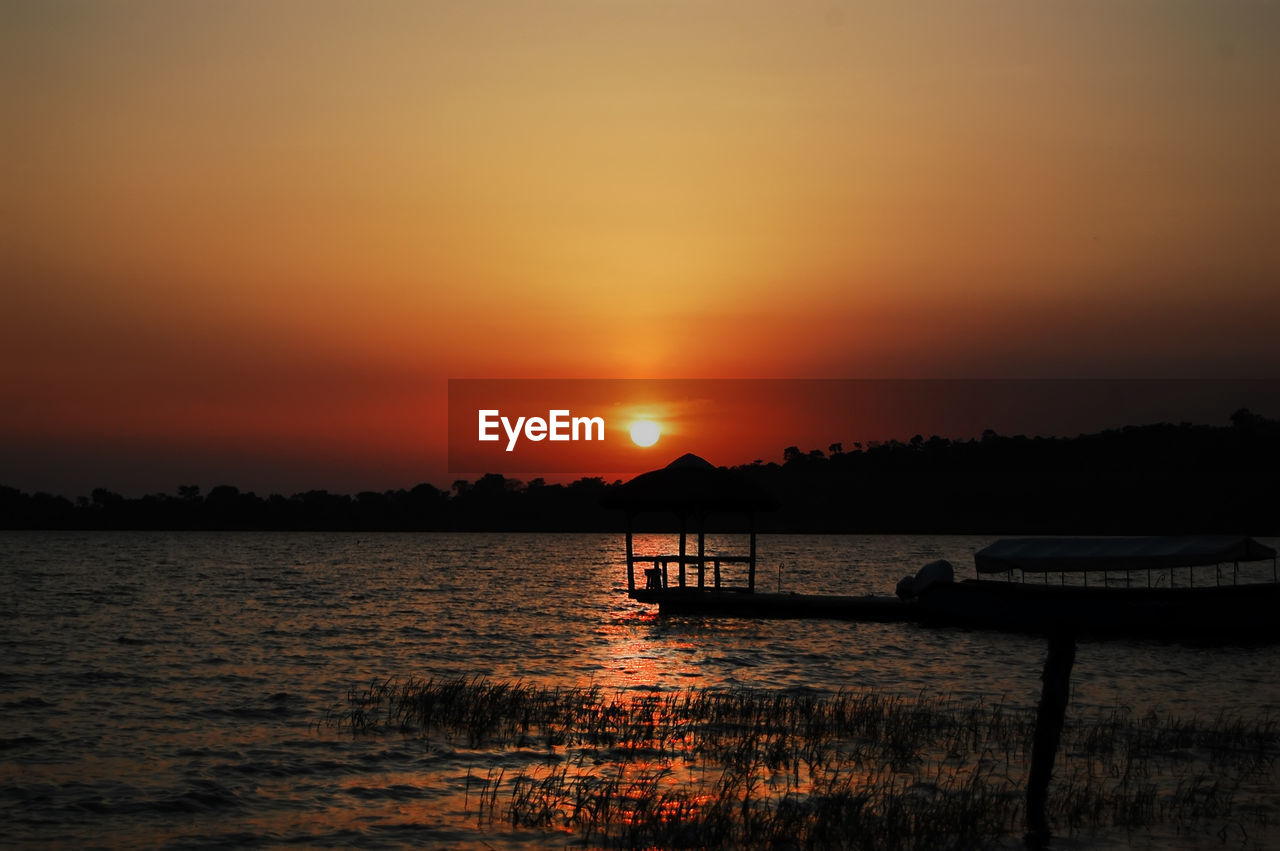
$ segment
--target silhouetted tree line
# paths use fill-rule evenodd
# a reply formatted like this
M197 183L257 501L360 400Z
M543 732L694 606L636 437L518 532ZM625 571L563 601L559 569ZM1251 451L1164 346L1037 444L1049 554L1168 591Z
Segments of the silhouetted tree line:
M908 440L845 447L833 443L826 452L787 447L782 465L755 463L740 470L778 497L783 509L765 523L778 528L828 531L1068 534L1280 533L1280 423L1241 409L1225 428L1184 423L1125 427L1072 438L1001 436L988 429L979 439L960 441L917 435Z
M1230 426L1156 424L1112 430L1072 438L1003 436L987 430L979 439L956 441L934 436L805 450L787 446L782 463L758 461L732 468L779 499L782 509L758 517L761 531L848 532L1131 534L1218 532L1280 534L1280 423L1241 409L1232 416ZM410 489L347 495L318 490L263 498L223 484L202 495L197 485L180 486L177 495L151 494L132 500L102 488L76 500L0 486L0 529L132 529L450 531L621 531L621 514L600 508L601 496L622 483L587 477L568 484L550 484L541 479L525 482L490 473L473 482L458 479L448 491L424 483ZM741 518L715 517L723 529L742 528ZM641 517L652 528L667 528L669 518Z

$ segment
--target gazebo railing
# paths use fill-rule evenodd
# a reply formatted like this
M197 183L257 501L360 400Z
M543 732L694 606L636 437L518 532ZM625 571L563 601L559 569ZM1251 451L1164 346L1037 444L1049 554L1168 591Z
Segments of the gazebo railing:
M750 555L734 555L705 553L700 557L696 554L662 554L633 555L629 558L628 575L633 577L635 564L651 566L644 568L645 590L665 589L671 586L669 569L672 564L685 569L697 568L696 588L707 588L706 578L707 566L711 566L713 589L724 588L721 565L740 564L752 565L753 559ZM680 570L677 577L676 587L688 587L688 570Z

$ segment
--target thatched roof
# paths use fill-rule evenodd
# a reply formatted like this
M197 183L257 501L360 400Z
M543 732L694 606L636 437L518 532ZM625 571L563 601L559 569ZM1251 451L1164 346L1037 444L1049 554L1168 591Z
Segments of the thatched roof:
M777 503L770 495L740 475L727 469L716 467L697 455L686 454L660 469L641 474L602 498L603 507L623 509L630 512L651 511L673 511L677 513L719 512L745 512L777 509Z

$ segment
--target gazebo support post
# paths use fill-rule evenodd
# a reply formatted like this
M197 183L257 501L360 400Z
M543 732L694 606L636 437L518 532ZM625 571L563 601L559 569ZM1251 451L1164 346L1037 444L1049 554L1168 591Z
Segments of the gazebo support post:
M754 592L757 557L757 540L755 518L755 511L748 512L749 530L749 556L748 587L749 591Z
M679 516L680 529L679 532L679 557L678 580L679 587L684 588L686 584L686 569L685 562L687 546L686 533L686 515L682 512Z
M629 591L633 592L635 588L634 563L633 542L633 530L632 525L634 516L632 512L627 512L626 519L626 552L628 585Z
M698 585L699 589L705 588L705 515L699 515L698 538Z

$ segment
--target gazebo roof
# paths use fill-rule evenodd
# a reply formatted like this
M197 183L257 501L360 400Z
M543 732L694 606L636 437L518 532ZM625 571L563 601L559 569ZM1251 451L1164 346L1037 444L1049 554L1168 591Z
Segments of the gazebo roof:
M603 498L601 504L607 508L618 508L629 512L652 511L672 511L678 513L719 512L746 512L777 509L777 502L773 497L739 474L724 468L718 468L699 456L691 453L676 459L665 467L639 475Z

